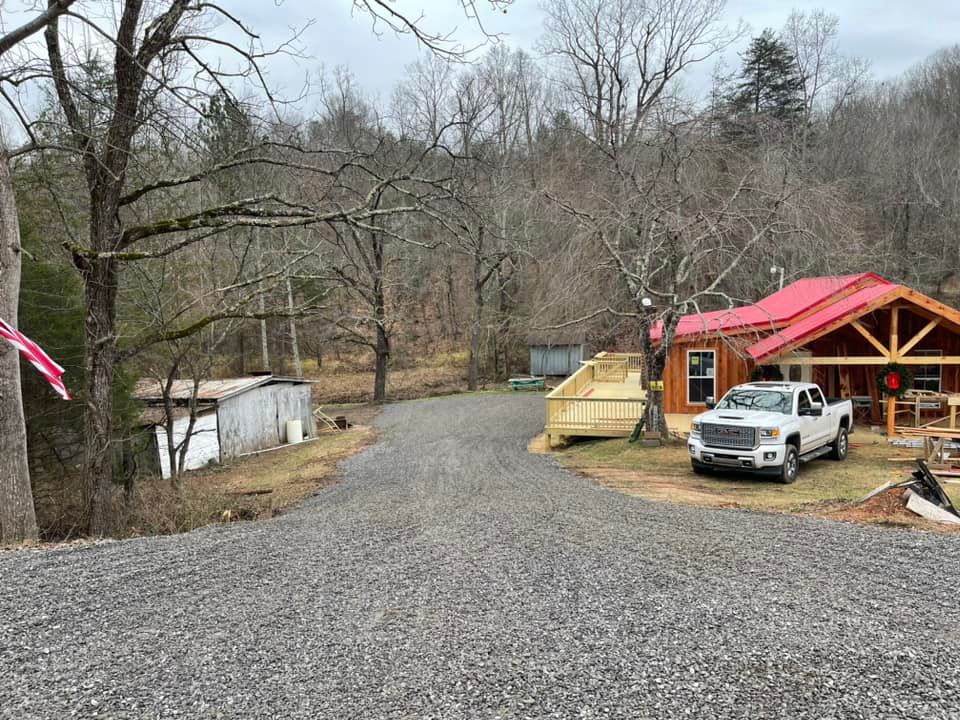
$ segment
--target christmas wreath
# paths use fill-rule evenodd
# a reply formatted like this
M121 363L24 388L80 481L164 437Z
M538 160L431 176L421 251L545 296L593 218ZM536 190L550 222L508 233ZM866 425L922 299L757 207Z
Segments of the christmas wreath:
M913 375L909 368L899 363L889 363L878 371L876 379L879 391L889 396L900 398L909 390L913 388Z
M778 365L762 365L754 368L750 376L752 381L772 381L777 382L785 380L783 374Z

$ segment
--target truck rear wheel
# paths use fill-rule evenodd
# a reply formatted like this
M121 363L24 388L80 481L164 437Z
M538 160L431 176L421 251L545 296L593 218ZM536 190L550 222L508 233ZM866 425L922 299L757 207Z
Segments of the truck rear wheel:
M849 446L848 439L848 433L847 429L841 426L838 431L836 439L831 445L830 459L840 461L844 460L847 456Z
M793 483L796 479L799 471L799 455L795 446L791 445L787 445L784 460L780 470L779 479L782 483L787 484Z

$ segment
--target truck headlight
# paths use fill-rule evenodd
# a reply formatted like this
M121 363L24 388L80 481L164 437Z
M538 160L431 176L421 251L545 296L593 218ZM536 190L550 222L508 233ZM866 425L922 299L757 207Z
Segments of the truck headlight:
M701 433L702 427L702 423L698 422L691 422L690 427L690 431L697 434Z
M780 433L780 428L762 428L760 431L760 437L763 439L774 439L779 437Z

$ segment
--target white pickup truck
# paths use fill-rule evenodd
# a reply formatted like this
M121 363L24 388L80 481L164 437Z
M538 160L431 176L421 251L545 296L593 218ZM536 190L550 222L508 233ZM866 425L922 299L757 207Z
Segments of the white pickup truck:
M779 382L755 382L732 387L716 405L711 397L707 399L708 411L693 417L688 445L694 472L701 474L714 469L735 469L771 475L786 483L792 483L797 477L800 462L809 460L828 454L835 460L845 460L848 449L848 435L852 430L852 403L848 400L826 401L819 386L811 383Z

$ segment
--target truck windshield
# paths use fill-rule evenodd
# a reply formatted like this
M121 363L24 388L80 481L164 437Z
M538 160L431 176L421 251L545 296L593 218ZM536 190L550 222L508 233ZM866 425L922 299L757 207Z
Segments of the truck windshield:
M761 389L735 389L727 393L716 407L722 409L749 410L775 412L786 414L790 414L792 407L792 397L789 392Z

